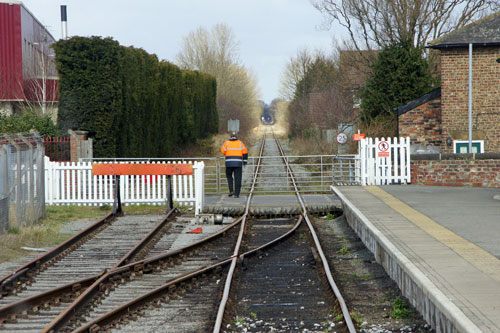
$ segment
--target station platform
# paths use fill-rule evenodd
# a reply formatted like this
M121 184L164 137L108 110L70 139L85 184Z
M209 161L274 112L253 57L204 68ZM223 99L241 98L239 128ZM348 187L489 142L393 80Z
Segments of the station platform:
M358 234L367 247L373 252L377 260L398 284L403 293L437 332L500 332L500 189L449 187L438 187L407 185L387 186L352 186L332 187L333 191L340 199L349 224Z

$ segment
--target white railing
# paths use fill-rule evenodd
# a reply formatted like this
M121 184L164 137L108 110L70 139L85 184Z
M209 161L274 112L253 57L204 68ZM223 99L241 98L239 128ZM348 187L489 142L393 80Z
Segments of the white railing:
M410 137L405 138L391 138L383 139L375 138L375 141L371 138L362 139L360 146L361 176L361 185L382 185L411 183L410 160Z
M46 204L53 205L92 205L97 206L114 203L114 176L92 176L92 162L51 162L46 156L45 161L45 194ZM138 204L165 204L167 200L168 186L168 176L164 175L156 176L132 176L121 176L120 186L121 200L123 205ZM174 201L181 205L187 205L194 206L196 215L202 212L204 203L204 162L194 162L193 166L194 174L190 176L182 176L176 175L172 176L172 196ZM135 163L124 161L124 163Z

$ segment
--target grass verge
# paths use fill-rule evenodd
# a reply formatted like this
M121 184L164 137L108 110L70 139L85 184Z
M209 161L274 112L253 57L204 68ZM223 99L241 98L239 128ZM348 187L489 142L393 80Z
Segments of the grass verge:
M28 226L24 226L17 228L9 228L4 234L0 235L0 262L2 262L32 253L22 249L22 247L43 248L54 246L69 238L69 234L61 234L59 231L64 224L71 221L82 219L94 220L106 215L109 211L103 210L98 207L72 206L46 206L46 216L35 225Z

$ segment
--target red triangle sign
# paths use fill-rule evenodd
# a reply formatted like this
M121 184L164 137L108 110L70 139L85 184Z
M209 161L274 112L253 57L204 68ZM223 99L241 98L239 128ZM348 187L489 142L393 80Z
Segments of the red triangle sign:
M202 233L202 228L200 227L197 228L187 232L188 233Z

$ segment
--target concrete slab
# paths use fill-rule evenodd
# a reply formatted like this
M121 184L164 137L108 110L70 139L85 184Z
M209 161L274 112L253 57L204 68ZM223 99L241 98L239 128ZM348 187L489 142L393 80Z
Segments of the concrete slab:
M181 233L177 237L172 245L170 250L175 250L187 246L203 239L217 232L226 227L226 225L214 225L199 223L187 223L185 227ZM200 228L202 232L194 233L189 232L195 230Z
M500 201L494 198L500 196L500 189L488 188L431 187L427 186L415 186L381 186L382 189L448 229L489 252L500 259Z
M406 186L384 187L339 187L333 188L343 202L344 211L349 223L393 279L399 284L403 293L423 315L426 320L439 332L500 332L500 261L497 257L497 247L500 242L490 235L485 236L485 228L493 235L500 235L500 203L494 198L500 190L492 189L476 189Z

